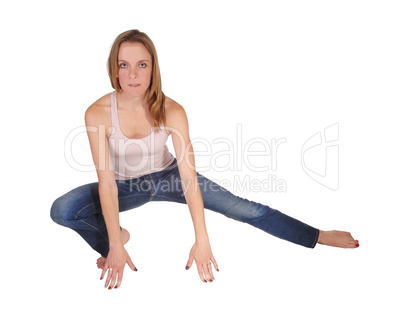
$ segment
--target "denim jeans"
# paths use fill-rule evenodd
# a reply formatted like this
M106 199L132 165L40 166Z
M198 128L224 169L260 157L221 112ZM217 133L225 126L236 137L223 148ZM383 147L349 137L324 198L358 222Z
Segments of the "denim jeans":
M251 225L279 238L310 248L314 248L318 240L319 230L284 214L270 207L235 195L221 186L198 173L197 174L199 185L205 208L222 214L228 217ZM55 200L51 208L51 217L56 223L74 230L96 251L106 258L109 250L108 234L102 212L97 182L77 187ZM128 180L116 180L118 191L118 203L120 212L138 207L148 202L159 201L168 201L186 204L176 158L170 166L160 171Z

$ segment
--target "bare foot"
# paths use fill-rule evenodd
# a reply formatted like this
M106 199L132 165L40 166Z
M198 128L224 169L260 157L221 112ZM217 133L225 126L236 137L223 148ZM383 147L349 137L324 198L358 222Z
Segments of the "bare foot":
M354 239L349 232L338 231L334 230L335 231L320 231L318 242L319 244L337 247L344 248L355 248L359 247L359 241Z
M128 242L130 238L130 234L129 233L126 229L122 228L121 230L121 234L123 245L124 245Z
M121 231L121 236L123 244L124 245L128 242L130 238L130 234L129 233L126 229L122 228ZM106 259L105 257L100 257L97 261L96 263L98 268L101 269L103 269L104 265L105 265Z
M98 268L99 269L103 269L106 261L106 258L105 257L101 257L99 258L98 259L96 263Z

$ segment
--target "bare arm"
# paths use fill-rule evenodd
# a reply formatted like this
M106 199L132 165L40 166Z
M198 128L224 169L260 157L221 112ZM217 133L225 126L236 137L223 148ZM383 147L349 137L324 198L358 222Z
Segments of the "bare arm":
M95 103L88 108L85 114L85 121L93 159L97 172L99 183L99 193L102 211L108 232L109 244L109 253L101 277L102 279L108 267L113 269L113 274L109 275L106 281L110 288L113 287L116 279L118 277L116 288L120 286L122 279L123 272L126 261L134 271L135 269L130 258L124 248L121 237L119 218L118 195L118 191L114 175L113 166L111 162L106 132L105 110L100 106Z
M108 143L106 135L106 124L102 120L102 113L100 113L101 109L90 106L85 114L85 121L93 159L97 172L99 183L99 193L102 210L108 232L110 246L122 246L120 235L119 220L118 201L117 197L118 193L110 157Z
M173 115L175 119L173 119L174 123L171 129L172 140L177 158L178 158L178 166L186 201L190 211L194 226L196 240L202 240L208 238L204 214L204 206L198 182L195 165L194 151L190 140L188 123L186 114L184 109L180 106L174 110Z
M189 129L187 116L183 107L176 103L169 107L167 118L167 126L172 136L172 140L178 162L178 166L183 189L187 204L189 208L194 226L196 241L190 253L189 260L187 264L187 270L191 267L193 260L195 259L201 280L206 282L205 278L211 281L214 279L210 262L211 260L214 264L216 271L218 267L211 250L205 222L204 206L196 172L194 153L189 134Z

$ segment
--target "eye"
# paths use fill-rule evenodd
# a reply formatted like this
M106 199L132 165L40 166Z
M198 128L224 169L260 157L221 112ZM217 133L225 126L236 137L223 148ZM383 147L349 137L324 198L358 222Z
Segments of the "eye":
M124 69L127 68L127 64L123 63L121 63L120 66L120 68Z
M146 63L142 63L138 66L141 68L146 68L147 64Z

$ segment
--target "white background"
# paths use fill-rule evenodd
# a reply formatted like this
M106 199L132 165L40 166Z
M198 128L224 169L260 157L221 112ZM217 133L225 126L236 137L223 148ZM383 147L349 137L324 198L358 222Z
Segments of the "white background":
M130 313L143 314L293 314L301 312L312 314L362 314L369 311L400 315L401 307L397 301L401 277L400 243L401 127L397 108L401 106L401 10L398 1L176 1L5 1L0 5L2 126L2 197L1 234L2 306L10 315L38 311L62 314ZM216 180L231 179L236 175L262 180L273 174L286 182L286 192L236 192L241 196L269 205L319 228L351 231L362 245L356 251L318 246L313 251L275 238L257 229L206 210L207 225L213 251L220 269L213 284L201 283L194 265L188 272L184 268L195 237L187 205L168 203L151 203L121 215L121 224L131 232L132 238L126 247L139 271L135 273L126 267L122 287L111 292L104 289L95 265L98 255L75 233L52 222L49 213L52 201L74 187L98 180L95 171L83 172L71 166L65 158L65 139L73 129L84 125L84 112L88 106L111 89L106 70L106 61L112 41L120 33L134 27L144 31L153 39L158 51L165 93L185 107L189 120L191 137L213 140L222 136L235 141L237 124L241 124L245 141L259 137L269 140L284 138L288 141L279 147L277 170L263 173L245 169L226 172L204 171L204 175ZM301 147L312 136L337 122L339 126L339 190L331 190L311 179L301 167ZM87 135L81 134L74 142L74 155L81 164L92 164Z

